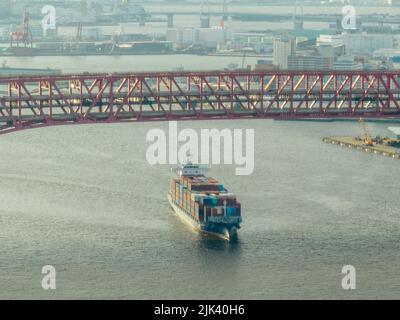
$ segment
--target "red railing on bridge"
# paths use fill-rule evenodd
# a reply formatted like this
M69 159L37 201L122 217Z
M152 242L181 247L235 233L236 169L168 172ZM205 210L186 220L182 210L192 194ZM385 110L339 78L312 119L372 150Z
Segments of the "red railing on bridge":
M319 118L400 117L400 71L386 72L303 72L299 71L253 72L227 72L214 71L208 72L131 73L127 74L93 74L4 78L0 78L0 134L22 129L44 126L67 124L125 122L157 120L262 118L279 119Z

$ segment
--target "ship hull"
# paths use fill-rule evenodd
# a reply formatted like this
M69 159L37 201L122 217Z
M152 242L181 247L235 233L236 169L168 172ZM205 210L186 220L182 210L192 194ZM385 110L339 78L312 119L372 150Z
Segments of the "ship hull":
M192 216L183 209L178 206L173 200L171 196L168 193L168 199L171 206L176 215L184 222L195 230L201 233L217 237L218 238L229 241L237 236L237 227L233 225L215 224L202 224L194 219Z

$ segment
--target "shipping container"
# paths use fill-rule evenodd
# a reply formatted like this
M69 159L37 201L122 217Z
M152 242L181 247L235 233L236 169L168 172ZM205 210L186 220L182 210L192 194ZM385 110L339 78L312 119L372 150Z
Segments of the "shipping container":
M213 208L211 210L211 216L217 216L217 209Z
M217 205L220 206L233 206L237 204L236 200L219 199L218 199L218 201Z
M236 216L237 214L236 215L237 209L234 207L227 207L226 213L227 217Z

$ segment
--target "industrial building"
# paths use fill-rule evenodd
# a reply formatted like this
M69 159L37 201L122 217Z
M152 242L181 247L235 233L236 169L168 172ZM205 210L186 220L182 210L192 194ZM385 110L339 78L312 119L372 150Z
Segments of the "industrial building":
M391 34L380 34L358 33L348 33L344 32L344 33L336 35L320 35L317 39L317 46L330 45L336 48L345 47L346 54L352 54L367 55L372 53L378 49L390 49L394 47L394 36Z
M267 34L263 33L245 32L233 32L231 38L228 44L228 49L241 50L248 48L253 49L257 53L269 53L273 51L274 36Z
M342 56L344 57L339 57L333 64L333 70L342 71L358 71L363 70L363 65L360 63L355 61L353 56Z
M219 28L176 28L168 29L167 32L166 39L171 42L179 46L200 45L207 48L212 49L216 49L220 44L224 44L230 37L230 33L228 29L217 27Z
M303 70L322 71L331 70L333 63L332 59L328 57L324 57L318 54L314 54L310 55L292 55L288 57L288 68L286 69L293 70Z

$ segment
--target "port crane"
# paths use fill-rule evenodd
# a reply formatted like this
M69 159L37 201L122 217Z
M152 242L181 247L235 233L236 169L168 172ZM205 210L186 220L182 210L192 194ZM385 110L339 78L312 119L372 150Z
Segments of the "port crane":
M16 48L19 48L20 43L22 43L25 49L26 48L33 48L33 38L32 33L30 27L30 20L29 13L25 7L25 9L23 13L22 24L21 28L14 32L10 32L10 48L15 48L14 44L16 44Z
M364 133L363 141L366 146L372 146L374 145L374 141L370 135L366 127L365 120L365 119L361 117L359 121Z

